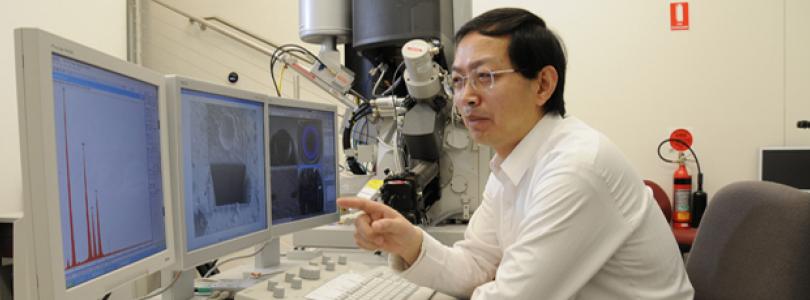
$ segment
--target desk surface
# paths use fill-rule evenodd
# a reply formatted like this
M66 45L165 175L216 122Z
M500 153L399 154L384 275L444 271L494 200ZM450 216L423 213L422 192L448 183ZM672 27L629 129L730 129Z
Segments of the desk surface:
M388 265L386 256L376 255L367 251L352 249L329 249L322 251L324 255L335 257L339 255L345 255L354 267L354 271L362 271L376 267ZM212 277L214 279L232 279L243 278L243 273L254 271L254 258L246 258L232 263L236 265ZM412 300L421 300L425 299L444 300L455 299L455 298L439 293L434 294L432 289L422 287L418 291L406 299ZM296 271L300 266L307 265L310 260L289 260L282 257L281 266L277 267L279 270L292 271ZM266 281L272 279L277 281L284 277L284 272L275 275L269 276L264 280L253 286L259 288L249 288L243 291L253 290L248 293L263 293L258 299L268 298L263 294L266 287ZM201 296L196 296L191 299L198 300L208 299L207 297ZM302 299L304 298L288 296L283 299ZM327 279L320 281L317 286L329 280ZM238 298L252 299L255 297L236 297ZM152 298L154 300L161 300L160 296ZM264 274L272 270L263 270ZM313 260L320 261L320 256ZM308 283L304 282L305 288ZM293 295L302 294L298 292ZM331 278L336 276L327 276ZM270 296L269 299L275 299Z

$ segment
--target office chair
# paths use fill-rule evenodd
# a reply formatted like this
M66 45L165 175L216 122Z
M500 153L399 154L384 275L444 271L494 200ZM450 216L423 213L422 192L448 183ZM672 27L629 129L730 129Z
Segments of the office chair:
M662 211L668 223L671 223L672 212L672 208L670 200L668 196L664 190L656 183L650 180L643 180L644 184L652 189L654 199L655 199Z
M687 272L695 289L695 299L810 299L810 194L784 185L769 182L748 181L730 184L717 192L706 211L698 234L687 262Z
M656 183L650 180L643 180L644 184L649 187L650 187L653 192L653 196L661 209L668 223L671 224L672 210L670 199L664 190ZM680 250L682 254L690 251L697 231L695 228L672 228L673 234L678 244Z

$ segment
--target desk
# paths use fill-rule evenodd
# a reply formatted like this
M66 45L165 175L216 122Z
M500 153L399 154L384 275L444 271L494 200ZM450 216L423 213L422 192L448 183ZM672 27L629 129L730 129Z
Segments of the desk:
M354 249L323 249L323 256L332 256L335 260L340 254L347 257L349 264L342 266L336 266L336 271L322 271L321 279L314 281L304 280L303 289L296 290L286 287L287 295L284 299L304 299L302 296L341 274L351 271L362 272L381 266L387 266L387 257L366 251ZM237 294L236 300L273 299L272 292L266 291L267 281L272 280L288 285L284 280L284 271L297 271L299 267L307 265L311 260L290 260L285 257L281 259L281 266L271 269L281 271L281 272L267 277L260 282L248 288ZM231 262L237 265L210 278L217 279L241 279L245 273L254 271L254 258L249 258ZM422 287L406 299L415 300L431 299L438 300L449 300L455 298L439 293L434 294L432 289ZM208 298L203 296L194 296L193 300L203 300ZM320 262L322 256L318 256L314 261ZM161 297L155 297L151 300L161 300Z

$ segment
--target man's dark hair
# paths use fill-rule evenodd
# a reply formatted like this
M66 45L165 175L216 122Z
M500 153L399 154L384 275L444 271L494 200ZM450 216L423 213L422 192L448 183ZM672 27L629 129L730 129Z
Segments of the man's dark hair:
M565 109L563 95L564 91L566 67L566 57L562 43L556 35L546 27L545 23L540 17L526 10L517 8L499 8L487 12L472 19L461 27L455 36L456 46L467 35L475 31L485 36L498 37L507 36L511 38L508 48L508 54L514 68L525 78L533 79L537 77L539 71L548 64L555 68L558 74L558 82L555 90L551 97L544 105L544 112L556 112L565 117Z

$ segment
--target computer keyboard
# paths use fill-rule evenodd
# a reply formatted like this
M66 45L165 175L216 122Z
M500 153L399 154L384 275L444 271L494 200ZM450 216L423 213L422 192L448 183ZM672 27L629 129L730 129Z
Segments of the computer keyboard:
M342 300L365 299L386 299L399 300L406 299L420 287L412 283L391 272L387 267L379 267L363 273L348 273L340 275L314 290L305 296L305 299L312 300Z
M316 300L349 299L402 299L413 300L442 299L447 300L452 298L425 287L421 287L408 282L386 266L378 263L385 263L384 259L377 259L373 262L361 263L354 258L350 259L341 254L338 258L323 256L307 261L287 261L288 266L285 272L273 275L260 283L236 293L235 300L251 300L304 299Z

